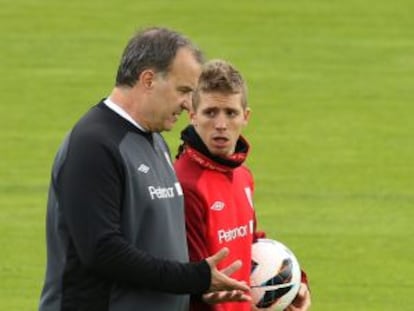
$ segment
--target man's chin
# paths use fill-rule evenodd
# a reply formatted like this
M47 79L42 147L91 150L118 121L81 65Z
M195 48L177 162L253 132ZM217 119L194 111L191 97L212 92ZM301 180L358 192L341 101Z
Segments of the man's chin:
M163 129L163 131L167 131L167 132L172 130L176 123L169 122L166 124L164 124Z
M227 148L212 148L209 150L212 155L220 157L228 157L228 155L229 153Z

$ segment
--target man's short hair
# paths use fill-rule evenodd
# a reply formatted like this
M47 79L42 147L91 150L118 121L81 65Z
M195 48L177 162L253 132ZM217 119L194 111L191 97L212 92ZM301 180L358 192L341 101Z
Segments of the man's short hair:
M161 74L167 74L174 59L177 53L180 48L187 48L193 52L195 58L201 65L204 61L202 53L191 41L181 34L175 31L166 28L152 27L137 32L129 41L123 53L118 70L116 78L116 86L128 86L132 87L136 82L143 71L150 68Z
M217 59L215 60L211 60L204 64L198 81L198 85L194 93L192 105L195 112L199 105L200 97L200 93L208 93L233 94L242 94L242 105L243 109L247 109L247 89L245 81L238 70L231 64L226 61Z

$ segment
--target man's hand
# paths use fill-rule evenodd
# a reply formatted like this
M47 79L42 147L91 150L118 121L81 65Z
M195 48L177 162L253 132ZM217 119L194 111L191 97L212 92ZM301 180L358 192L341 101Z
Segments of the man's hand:
M228 301L246 301L250 300L250 296L246 295L244 292L250 291L248 285L244 282L238 281L230 277L229 276L239 269L242 265L241 261L237 260L222 270L220 272L217 268L217 264L229 254L229 250L227 248L223 248L215 254L210 257L206 258L206 260L210 267L211 271L211 283L208 292L203 297L206 302L210 301L213 303Z
M305 283L301 283L301 286L297 295L293 301L285 310L286 311L308 311L311 305L311 300L310 293L308 287Z
M225 302L238 302L251 301L251 297L245 294L243 291L239 290L235 290L231 291L223 291L213 292L207 293L202 296L204 302L208 303L209 304L213 304Z

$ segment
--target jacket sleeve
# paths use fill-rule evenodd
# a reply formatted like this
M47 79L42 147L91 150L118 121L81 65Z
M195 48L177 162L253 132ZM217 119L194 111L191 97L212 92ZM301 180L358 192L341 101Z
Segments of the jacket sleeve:
M257 230L257 221L256 212L254 215L254 228L253 243L254 243L258 240L256 239L266 238L266 234L265 231L260 230Z
M123 236L121 226L121 209L123 198L123 168L116 149L94 137L83 136L71 138L68 152L63 166L56 182L56 186L65 224L77 255L83 266L92 272L112 281L124 282L140 288L176 293L199 293L205 291L209 286L211 276L208 264L204 261L193 263L181 263L154 257L130 244Z
M305 271L303 270L301 270L301 282L306 284L307 285L309 290L310 290L310 287L307 275Z
M254 230L253 243L257 241L257 239L266 238L266 234L265 231L259 230L257 230L258 225L257 224L258 220L257 222L256 212L254 215ZM309 289L309 284L307 275L305 271L301 270L301 282L306 284L308 287ZM254 189L254 184L252 175L250 173L251 179L251 188Z
M199 195L193 190L185 186L184 189L185 213L186 230L190 261L194 262L210 256L207 246L208 245L207 228L207 220L205 208L205 203L200 195Z

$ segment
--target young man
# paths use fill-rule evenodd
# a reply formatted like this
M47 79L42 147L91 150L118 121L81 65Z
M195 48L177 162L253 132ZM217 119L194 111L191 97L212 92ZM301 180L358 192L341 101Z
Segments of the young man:
M148 310L155 311L188 311L189 295L220 290L237 290L240 301L248 298L241 291L249 290L246 285L227 276L241 265L237 261L228 265L224 274L215 267L227 255L228 250L224 249L196 263L188 263L182 190L172 168L169 151L160 132L171 129L182 111L187 110L201 70L202 54L188 39L173 31L161 28L150 28L139 33L130 40L123 54L116 79L116 84L109 97L101 101L87 112L77 123L64 141L55 159L49 193L47 216L47 270L39 307L39 311L99 310L124 311Z
M252 201L254 186L252 174L244 164L249 150L249 144L241 134L249 119L250 111L247 105L246 85L240 73L229 63L219 60L213 60L204 65L193 99L193 105L190 114L192 124L183 130L181 137L183 142L175 163L176 172L184 192L187 237L191 261L197 261L225 246L231 250L231 255L220 264L226 265L236 258L240 258L243 263L242 268L234 274L235 278L249 282L251 267L251 247L254 240L265 235L256 231L255 214ZM222 298L217 294L206 294L201 297L193 297L190 310L195 311L209 310L222 311L250 311L252 307L249 301L241 302L230 302L213 305L209 304ZM311 300L305 284L300 295L290 310L307 310Z

